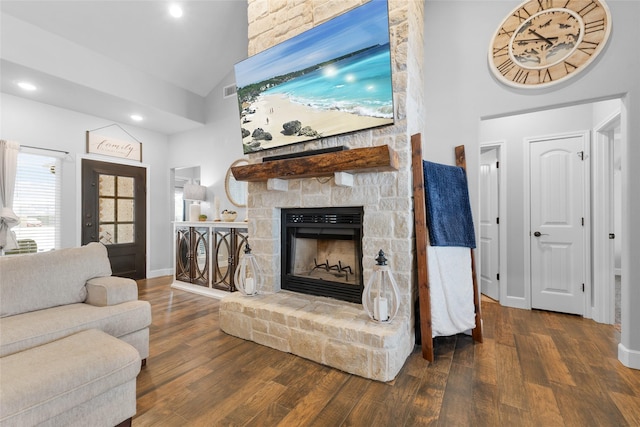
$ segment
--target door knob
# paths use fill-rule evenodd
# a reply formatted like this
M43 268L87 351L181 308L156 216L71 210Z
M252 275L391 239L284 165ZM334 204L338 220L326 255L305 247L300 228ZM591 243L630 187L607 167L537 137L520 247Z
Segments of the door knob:
M543 235L549 235L547 234L538 232L540 231L535 231L537 232L534 232L534 235L535 237L539 237Z

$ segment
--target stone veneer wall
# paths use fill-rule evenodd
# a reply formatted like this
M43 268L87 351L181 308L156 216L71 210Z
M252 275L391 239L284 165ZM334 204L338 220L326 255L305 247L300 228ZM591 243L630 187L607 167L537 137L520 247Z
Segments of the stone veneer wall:
M399 154L400 169L392 172L354 173L354 187L337 187L332 179L288 179L288 192L268 190L266 182L249 183L248 210L250 244L265 274L265 293L280 292L280 208L339 206L364 206L363 240L363 267L365 283L369 280L378 250L384 249L400 289L401 305L393 330L403 335L392 351L393 362L383 374L354 373L376 379L387 380L393 378L412 349L414 344L413 323L413 306L415 299L414 272L414 229L413 224L410 135L421 131L423 122L423 81L422 76L423 52L423 2L418 0L389 0L390 28L395 118L394 125L269 151L268 155L274 155L344 145L350 148L374 146L387 144ZM249 55L255 54L324 22L367 1L329 0L248 0L249 39ZM221 306L221 325L225 331L252 340L251 321L258 311L268 318L272 317L262 309L243 307L230 300ZM272 340L255 340L292 353L292 345L272 345ZM250 162L261 162L262 154L256 153L249 156ZM388 342L368 339L375 342L388 350ZM321 360L316 360L351 372L350 369ZM227 310L245 313L241 316L228 314ZM231 325L235 322L242 323L241 331ZM261 328L266 328L266 324L257 321ZM351 334L345 332L347 343ZM368 335L370 328L364 327ZM381 330L382 335L390 332Z

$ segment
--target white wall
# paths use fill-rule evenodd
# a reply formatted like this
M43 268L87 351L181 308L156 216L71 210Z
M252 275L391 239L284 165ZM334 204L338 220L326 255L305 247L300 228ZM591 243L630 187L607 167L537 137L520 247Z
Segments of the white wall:
M247 209L234 207L227 199L224 186L224 182L227 170L233 161L244 157L240 129L240 122L236 96L223 99L222 94L222 88L234 83L234 73L230 72L218 87L214 88L207 98L207 124L201 128L195 130L170 136L168 163L168 168L176 168L200 166L200 174L201 184L208 187L207 196L207 201L202 203L202 213L214 218L214 197L218 197L220 201L220 210L227 209L238 211L238 220L245 219Z
M0 122L2 126L0 130L3 139L14 140L24 145L68 151L72 159L63 162L62 168L61 247L73 247L80 244L80 226L78 220L80 198L77 171L79 156L85 155L86 140L85 132L114 123L104 119L40 103L2 93L0 100ZM150 221L148 225L150 266L149 277L160 274L169 274L166 270L171 264L171 227L169 170L167 164L168 138L164 135L128 125L121 126L143 143L143 164L150 165L150 179L147 186L150 191ZM109 128L99 132L126 140L127 136L117 128ZM118 160L110 157L91 156L97 160Z
M627 144L623 149L623 159L630 163L640 158L640 120L635 119L640 113L640 50L636 47L640 36L640 2L613 0L607 1L612 15L613 29L608 45L588 70L565 82L546 89L528 90L510 88L496 81L488 68L487 53L491 37L504 17L519 4L520 0L499 1L425 1L425 84L426 124L423 136L425 156L431 160L453 164L453 147L462 144L467 146L467 162L470 179L470 195L474 209L474 216L478 218L479 180L472 178L479 176L479 121L483 119L622 96L624 113L622 131L626 136ZM640 329L630 327L640 324L640 287L630 285L640 283L640 263L632 261L640 258L640 225L630 220L640 216L640 194L635 183L640 182L640 168L623 167L623 210L627 212L624 228L623 257L621 359L640 368Z

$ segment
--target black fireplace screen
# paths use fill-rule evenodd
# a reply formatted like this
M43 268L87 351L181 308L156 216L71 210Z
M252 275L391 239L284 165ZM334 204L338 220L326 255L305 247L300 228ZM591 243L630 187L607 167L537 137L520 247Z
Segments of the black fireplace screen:
M363 282L362 269L362 227L363 209L359 207L344 207L340 208L316 208L282 209L282 289L319 296L324 296L357 303L362 303Z

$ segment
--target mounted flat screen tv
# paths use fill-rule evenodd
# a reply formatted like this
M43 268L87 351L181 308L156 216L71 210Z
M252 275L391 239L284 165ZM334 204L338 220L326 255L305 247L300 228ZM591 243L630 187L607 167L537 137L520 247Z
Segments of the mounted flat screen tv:
M234 65L244 153L276 148L312 140L393 124L394 118L388 9L387 0L373 0Z

